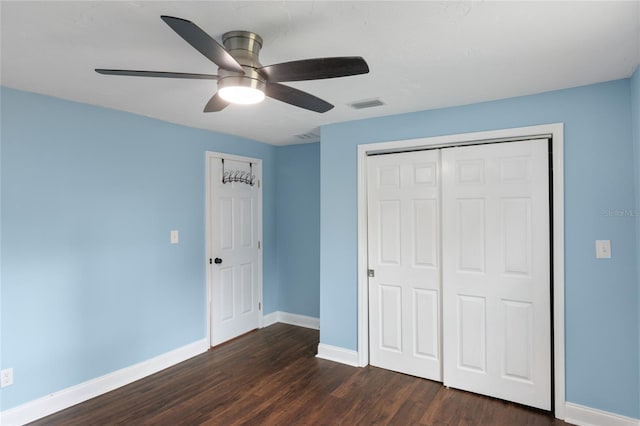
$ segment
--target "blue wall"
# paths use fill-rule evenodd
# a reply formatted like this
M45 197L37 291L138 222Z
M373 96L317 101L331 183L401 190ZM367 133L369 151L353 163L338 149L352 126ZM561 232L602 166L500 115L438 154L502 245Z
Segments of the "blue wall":
M205 150L263 158L264 288L264 313L278 310L278 289L276 249L276 147L249 140L175 125L135 115L13 90L1 87L1 265L1 368L14 367L15 384L0 391L2 411L17 405L150 358L206 337L205 219ZM169 230L180 230L180 245L169 245Z
M626 79L601 84L454 108L427 111L323 126L321 144L321 217L320 297L321 343L357 350L357 231L356 148L358 144L562 122L565 126L565 177L566 359L566 401L636 418L640 417L638 322L638 287L637 266L639 254L636 244L635 217L607 215L610 209L635 209L633 142L631 118L631 81ZM595 260L594 243L595 239L611 239L613 258L609 260Z
M319 318L320 197L320 156L319 143L277 147L277 197L277 239L279 290L279 310Z

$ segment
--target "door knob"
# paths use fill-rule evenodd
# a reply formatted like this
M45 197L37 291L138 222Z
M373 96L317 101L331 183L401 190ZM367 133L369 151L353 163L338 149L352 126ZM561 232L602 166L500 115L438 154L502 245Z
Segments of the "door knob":
M220 258L215 258L214 263L216 264L220 264L222 263L222 259Z

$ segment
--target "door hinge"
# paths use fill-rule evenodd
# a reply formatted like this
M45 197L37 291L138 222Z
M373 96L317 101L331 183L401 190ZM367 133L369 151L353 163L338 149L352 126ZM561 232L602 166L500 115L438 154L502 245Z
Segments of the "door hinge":
M260 180L257 180L257 187L260 188L261 182Z
M258 305L258 309L261 310L261 302L259 302Z
M375 271L372 269L368 269L368 277L375 277Z
M214 263L212 262L212 258L209 258L209 264L210 264Z
M261 243L259 240L257 243L257 248L260 249L261 247Z

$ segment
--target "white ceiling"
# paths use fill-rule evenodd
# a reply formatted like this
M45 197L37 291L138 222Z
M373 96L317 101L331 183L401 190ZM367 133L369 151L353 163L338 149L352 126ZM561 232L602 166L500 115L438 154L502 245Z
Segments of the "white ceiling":
M1 66L0 83L4 86L135 113L175 123L237 135L277 145L317 140L302 140L295 135L316 132L324 124L480 102L629 77L640 62L640 1L545 2L393 1L273 1L65 2L2 1L0 5L1 23ZM307 111L271 99L254 106L231 106L219 113L202 113L204 106L216 89L216 81L106 76L95 73L93 68L115 68L204 73L216 73L217 67L191 47L162 21L159 15L169 15L191 20L219 41L226 30L250 30L262 36L264 42L260 57L263 65L324 56L363 56L372 70L366 75L316 81L285 83L332 102L336 108L324 114ZM362 110L351 109L350 103L379 97L386 105Z

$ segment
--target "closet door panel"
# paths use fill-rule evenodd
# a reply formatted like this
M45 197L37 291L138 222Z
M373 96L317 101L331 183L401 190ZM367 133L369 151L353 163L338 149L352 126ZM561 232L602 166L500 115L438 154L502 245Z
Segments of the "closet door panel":
M442 149L442 179L443 371L445 385L549 410L551 406L550 232L548 140L539 140L481 145Z

